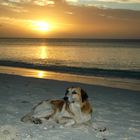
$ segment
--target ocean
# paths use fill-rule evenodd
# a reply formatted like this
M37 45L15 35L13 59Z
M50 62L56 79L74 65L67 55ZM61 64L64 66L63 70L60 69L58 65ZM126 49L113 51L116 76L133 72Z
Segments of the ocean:
M82 75L110 76L117 77L123 77L140 79L140 40L126 40L104 39L50 39L20 38L16 38L12 39L8 38L0 38L0 65L21 67L30 68L53 71L57 72L74 73Z

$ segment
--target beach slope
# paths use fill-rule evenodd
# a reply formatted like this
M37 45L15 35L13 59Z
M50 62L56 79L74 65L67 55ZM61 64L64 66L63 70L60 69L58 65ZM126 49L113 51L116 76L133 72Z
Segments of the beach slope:
M119 88L115 88L99 86L70 82L42 79L32 78L13 75L4 74L0 74L0 140L55 140L86 140L84 139L91 140L136 140L140 139L140 95L139 91L127 90ZM47 123L39 125L24 123L20 121L20 118L31 110L31 108L39 102L46 99L50 99L63 98L66 88L71 86L79 86L83 88L87 92L89 96L89 100L93 107L93 113L92 120L90 125L83 125L72 127L63 128L57 124Z

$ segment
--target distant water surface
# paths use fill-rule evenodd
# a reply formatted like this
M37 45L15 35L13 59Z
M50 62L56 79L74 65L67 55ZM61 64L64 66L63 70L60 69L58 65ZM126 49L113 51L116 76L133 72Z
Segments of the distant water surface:
M10 62L11 64L17 62L17 64L22 63L24 63L26 68L26 64L30 64L44 66L56 66L63 67L88 68L95 68L109 70L127 70L140 72L140 41L138 40L132 40L134 41L128 40L74 40L67 40L63 39L59 40L55 39L50 40L44 39L0 39L0 62L5 63Z

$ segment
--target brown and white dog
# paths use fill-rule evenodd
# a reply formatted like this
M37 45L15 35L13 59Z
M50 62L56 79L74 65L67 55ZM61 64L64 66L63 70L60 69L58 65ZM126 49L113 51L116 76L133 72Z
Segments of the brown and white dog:
M34 107L30 113L21 118L21 121L26 122L31 122L37 124L39 124L43 122L43 121L50 120L50 119L53 120L58 123L66 126L70 126L72 125L84 123L90 121L92 116L92 108L89 102L88 101L88 96L86 92L82 89L79 87L71 87L66 90L66 92L64 98L60 100L46 100L41 102Z

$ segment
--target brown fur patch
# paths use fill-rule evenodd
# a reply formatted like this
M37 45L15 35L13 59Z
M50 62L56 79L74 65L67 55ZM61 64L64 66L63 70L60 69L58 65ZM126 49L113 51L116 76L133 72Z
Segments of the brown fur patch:
M53 106L54 110L58 110L61 111L63 107L63 105L66 103L62 100L53 100L50 102Z
M74 115L73 111L72 113L69 107L69 104L67 103L63 100L52 100L50 103L52 104L55 111L57 111L58 109L59 112L63 110L62 109L64 105L65 104L66 104L65 109L66 111L73 115Z
M87 113L92 113L92 109L90 103L86 101L82 104L81 110L82 112Z
M82 89L81 90L81 94L82 102L86 101L88 98L88 96L86 92Z

